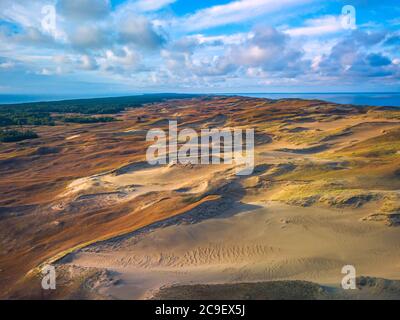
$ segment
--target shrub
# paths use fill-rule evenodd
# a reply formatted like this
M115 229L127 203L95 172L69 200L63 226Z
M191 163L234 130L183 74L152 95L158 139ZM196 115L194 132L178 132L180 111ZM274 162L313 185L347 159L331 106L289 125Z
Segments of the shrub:
M15 142L29 139L33 139L38 138L38 135L34 132L29 130L25 131L11 130L1 130L0 133L0 141L3 142Z

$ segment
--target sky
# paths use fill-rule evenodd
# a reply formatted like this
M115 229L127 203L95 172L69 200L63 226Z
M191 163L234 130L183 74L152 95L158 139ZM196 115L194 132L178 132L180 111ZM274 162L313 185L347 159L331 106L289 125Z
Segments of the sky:
M222 93L268 92L400 92L400 4L398 0L333 0L329 1L309 0L42 0L0 0L0 94L63 95L91 95L102 96L135 93L162 92Z

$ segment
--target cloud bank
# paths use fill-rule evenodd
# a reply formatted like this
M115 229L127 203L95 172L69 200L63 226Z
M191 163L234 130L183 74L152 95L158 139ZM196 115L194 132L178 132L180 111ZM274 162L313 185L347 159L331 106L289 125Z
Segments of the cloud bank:
M62 87L64 81L76 82L79 89L90 83L103 83L106 87L129 91L239 91L243 89L262 91L284 90L291 91L299 86L313 88L353 88L361 83L367 88L380 88L398 89L400 80L400 30L396 18L390 16L390 9L382 7L381 18L376 18L376 8L363 7L366 22L358 24L356 30L345 30L341 24L341 6L337 4L321 5L317 0L236 0L207 7L205 3L198 3L192 7L188 6L181 0L39 0L31 2L20 0L3 0L0 4L0 72L1 76L0 85L18 93L24 86L24 82L35 81L42 84L52 80L54 86ZM56 13L56 28L50 31L43 26L43 10L44 6L54 6Z

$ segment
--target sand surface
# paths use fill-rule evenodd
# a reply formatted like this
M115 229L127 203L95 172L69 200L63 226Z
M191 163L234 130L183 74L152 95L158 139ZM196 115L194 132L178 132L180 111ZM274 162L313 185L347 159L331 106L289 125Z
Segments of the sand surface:
M174 285L225 284L279 280L304 280L336 287L340 285L343 265L354 265L358 276L369 276L395 280L400 277L400 110L382 108L345 106L314 100L271 100L237 97L210 97L194 99L171 100L128 110L116 116L120 121L101 124L72 124L37 128L40 138L33 141L0 145L0 190L3 196L0 200L0 286L6 288L0 296L13 298L42 297L39 275L42 264L56 263L64 287L48 298L112 298L141 299L150 298L163 287ZM151 166L145 160L147 147L146 134L150 129L161 128L168 131L168 120L178 120L179 129L190 128L198 132L206 128L255 129L255 170L250 176L237 176L238 164L200 165L184 165L179 163Z
M355 265L358 274L395 279L400 279L400 234L396 228L389 229L379 224L370 224L359 220L369 209L347 210L338 210L315 208L302 208L269 202L267 203L251 203L254 209L247 211L240 211L233 216L217 219L210 219L194 224L169 226L152 230L91 246L68 257L68 263L84 267L104 268L116 273L116 277L122 279L117 286L111 285L99 289L101 293L119 299L138 299L149 298L161 287L175 284L222 283L291 279L312 281L317 283L339 286L342 278L341 270L344 265Z

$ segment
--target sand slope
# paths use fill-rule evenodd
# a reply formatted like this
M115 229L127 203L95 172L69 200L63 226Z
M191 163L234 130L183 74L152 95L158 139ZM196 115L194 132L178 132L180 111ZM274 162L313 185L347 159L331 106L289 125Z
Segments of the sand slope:
M115 272L122 281L119 287L111 286L102 292L115 298L132 299L149 297L155 290L166 285L196 283L220 283L287 279L306 280L324 284L339 285L342 278L341 270L344 265L354 265L359 275L366 275L399 279L400 257L400 235L397 229L389 229L381 225L371 225L358 220L364 215L366 210L343 210L299 208L275 203L267 203L256 209L239 213L233 216L219 219L210 219L194 224L168 226L88 247L65 259L65 263L86 267L104 268Z
M41 137L33 141L0 145L0 285L5 288L0 297L42 297L37 273L42 263L57 262L60 270L79 270L63 273L73 283L48 298L73 297L89 280L93 294L82 294L88 298L147 298L163 285L193 283L229 283L283 279L305 280L336 285L340 282L342 265L353 264L359 274L392 279L399 279L400 169L400 111L388 108L344 106L315 100L272 100L237 97L208 97L195 99L172 100L127 111L116 116L120 121L103 124L74 124L35 128ZM254 128L256 142L254 174L246 177L235 176L235 165L185 166L174 164L150 167L145 160L147 130L157 128L167 129L169 120L178 120L180 129L225 128Z

